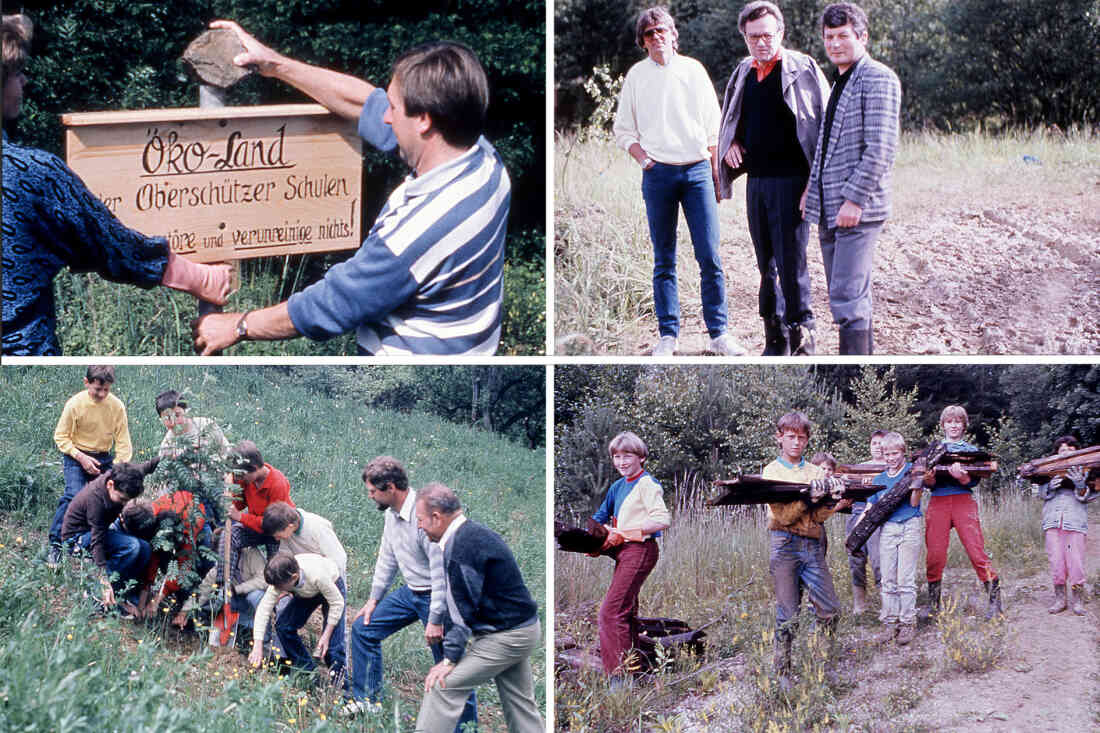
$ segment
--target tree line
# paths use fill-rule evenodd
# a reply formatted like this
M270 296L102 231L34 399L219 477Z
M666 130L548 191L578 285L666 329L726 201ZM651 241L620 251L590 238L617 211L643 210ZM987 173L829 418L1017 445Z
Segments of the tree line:
M1100 69L1088 55L1100 34L1100 0L861 0L870 20L869 53L895 70L903 86L902 126L907 129L970 130L1053 125L1062 129L1095 126L1100 105ZM634 23L638 10L657 3L636 1L626 4L609 0L558 0L555 4L555 41L556 127L560 130L585 125L597 102L584 92L583 84L597 66L606 65L616 77L645 55L634 43ZM666 3L677 23L681 53L697 58L707 69L720 97L731 72L747 51L736 22L743 3L730 4L719 0L676 0ZM788 0L777 2L786 19L785 46L813 55L827 74L832 72L821 41L819 16L827 3L822 0Z
M555 503L558 516L584 516L617 476L607 453L607 442L621 430L634 430L648 443L650 454L646 467L661 481L667 496L680 505L701 502L712 480L742 472L755 473L776 456L775 421L790 409L804 411L814 425L807 456L819 450L831 452L841 463L867 461L869 434L877 429L895 430L905 438L910 451L923 447L938 434L940 411L949 404L963 404L970 417L967 439L998 454L1002 469L982 486L995 492L1014 487L1016 466L1029 459L1049 455L1055 437L1074 433L1084 445L1100 444L1100 365L1029 365L761 366L607 366L558 366L555 371Z

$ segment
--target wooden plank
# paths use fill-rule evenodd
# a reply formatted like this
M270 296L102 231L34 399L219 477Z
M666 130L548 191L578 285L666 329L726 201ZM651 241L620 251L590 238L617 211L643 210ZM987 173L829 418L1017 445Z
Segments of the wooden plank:
M362 147L354 123L332 115L318 105L281 105L240 108L161 110L73 114L62 117L71 123L66 132L66 155L69 164L98 198L126 225L147 234L166 236L172 251L199 262L219 262L266 256L324 252L357 248L361 245Z
M1049 456L1029 461L1018 467L1017 472L1019 476L1035 483L1045 483L1057 476L1064 476L1066 471L1070 468L1076 466L1088 469L1091 477L1091 470L1100 468L1100 446L1092 446L1062 454Z

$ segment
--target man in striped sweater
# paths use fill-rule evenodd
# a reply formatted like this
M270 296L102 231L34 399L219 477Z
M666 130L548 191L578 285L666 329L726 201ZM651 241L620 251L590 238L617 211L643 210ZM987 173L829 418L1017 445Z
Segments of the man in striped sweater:
M266 47L231 21L215 21L211 27L234 30L246 50L233 60L239 65L255 65L262 75L277 78L305 92L339 116L358 121L359 136L382 152L396 151L414 172L391 194L358 252L350 259L331 268L323 279L278 305L247 313L210 314L195 325L195 348L205 356L244 340L284 339L302 335L319 341L356 329L360 354L424 355L494 354L499 342L504 245L510 200L510 179L494 147L481 135L488 109L488 82L483 68L472 50L453 41L424 44L407 51L394 62L389 88L383 90L357 78L290 59Z

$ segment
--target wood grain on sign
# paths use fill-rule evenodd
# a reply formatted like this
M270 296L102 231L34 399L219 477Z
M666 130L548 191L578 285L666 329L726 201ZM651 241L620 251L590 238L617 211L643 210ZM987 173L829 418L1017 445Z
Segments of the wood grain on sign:
M145 234L166 236L172 250L200 263L257 257L359 248L362 167L361 144L354 123L338 118L317 104L202 109L196 108L65 114L67 163L123 223Z

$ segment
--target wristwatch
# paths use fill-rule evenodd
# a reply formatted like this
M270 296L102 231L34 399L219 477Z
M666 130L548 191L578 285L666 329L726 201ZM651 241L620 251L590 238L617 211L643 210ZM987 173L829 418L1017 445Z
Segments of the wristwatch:
M242 315L236 326L235 332L238 340L248 340L248 328L246 320L252 311L249 311Z

